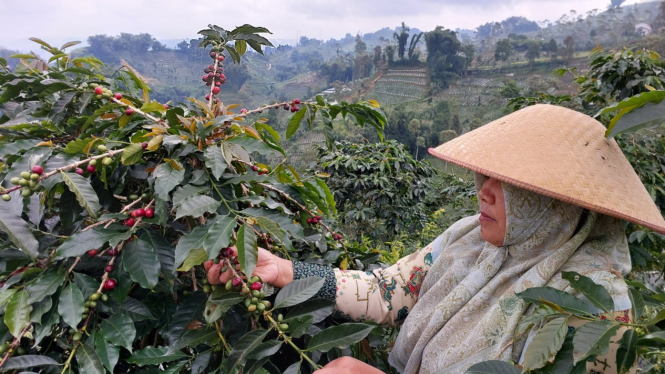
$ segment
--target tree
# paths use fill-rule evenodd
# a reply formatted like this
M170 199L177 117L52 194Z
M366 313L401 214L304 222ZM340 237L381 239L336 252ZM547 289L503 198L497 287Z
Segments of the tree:
M0 59L1 125L0 157L2 161L0 223L0 279L2 290L0 370L76 373L205 372L246 372L263 367L315 370L328 359L306 344L317 339L321 344L351 346L368 336L376 326L365 324L346 325L331 321L332 303L311 298L323 283L317 278L300 279L269 296L261 278L251 276L260 246L292 259L314 259L344 267L365 267L378 261L362 257L368 252L340 238L333 194L317 174L297 176L296 171L281 161L267 162L271 154L283 161L285 154L276 131L258 115L264 110L290 108L293 114L285 136L290 139L303 121L323 121L328 131L341 111L358 123L383 133L385 114L370 102L330 104L319 98L313 102L279 102L246 111L223 105L217 98L222 66L239 64L247 46L259 53L271 43L261 35L269 30L245 25L231 31L214 26L199 32L211 70L203 83L210 94L206 101L196 98L185 104L156 102L147 84L132 71L123 68L104 78L101 60L93 57L71 57L67 50L75 42L56 48L36 38L50 56L50 64L35 55L23 55L23 62L13 71ZM235 274L229 285L210 286L202 262L215 259ZM406 180L405 199L416 200L430 189L414 192L419 180ZM302 308L316 312L301 318L291 319ZM237 246L237 257L228 249ZM274 354L285 343L283 354ZM330 130L325 137L332 146Z
M184 40L183 41L177 44L177 47L180 52L187 52L187 51L189 48L189 42L188 42Z
M409 61L416 62L418 59L418 54L414 53L415 50L420 39L423 35L424 34L422 31L420 34L414 35L411 36L411 40L409 45L408 50L407 56Z
M533 41L532 41L528 44L528 48L526 54L527 55L525 55L529 62L531 67L536 58L540 57L541 46L539 42Z
M367 45L362 39L359 34L357 34L355 42L356 43L354 48L356 56L357 55L367 53Z
M395 49L393 45L389 45L385 47L385 52L387 59L388 65L392 65L394 61L394 55Z
M397 50L400 61L405 59L406 45L408 41L409 35L409 28L405 26L403 21L401 27L399 34L396 32L394 32L393 37L397 41L398 45L398 49Z
M558 50L558 46L556 42L553 38L551 38L548 44L548 50L552 61L556 60Z
M425 34L425 40L428 52L427 59L427 63L429 68L430 80L434 83L443 88L447 87L450 80L462 74L467 68L465 57L459 55L461 44L457 38L454 31L438 26L434 30Z
M564 48L562 52L562 57L567 60L569 60L574 56L575 48L574 50L575 43L574 38L570 35L569 35L563 40Z
M514 80L508 80L504 82L504 86L503 87L500 91L500 95L505 98L514 98L519 96L520 92L519 88Z
M380 45L376 45L374 49L374 54L373 59L374 65L377 70L381 67L382 59L382 50Z
M509 58L512 53L512 47L508 39L500 39L496 45L494 56L496 61L505 61Z

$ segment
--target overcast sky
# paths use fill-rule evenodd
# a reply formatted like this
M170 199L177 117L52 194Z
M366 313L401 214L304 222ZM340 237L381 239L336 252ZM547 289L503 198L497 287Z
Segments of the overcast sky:
M573 9L579 14L594 9L605 10L611 0L316 0L300 1L278 0L157 0L98 1L94 0L0 0L0 46L24 51L35 47L26 39L34 36L57 45L70 40L84 40L90 35L98 34L117 35L121 32L136 33L148 32L159 40L193 38L197 31L213 23L228 29L246 23L267 28L272 31L271 40L295 40L298 35L325 39L342 37L347 33L372 32L384 27L396 27L404 20L408 26L427 31L439 25L449 28L464 28L475 29L478 25L491 21L499 21L514 15L537 21L546 19L554 20ZM644 0L627 0L625 5Z

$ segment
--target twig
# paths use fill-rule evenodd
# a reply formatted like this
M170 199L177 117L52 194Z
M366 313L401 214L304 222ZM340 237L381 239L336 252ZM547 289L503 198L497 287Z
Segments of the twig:
M29 323L21 332L18 337L15 338L12 342L10 346L10 348L0 362L0 368L3 366L10 356L14 349L16 349L20 343L21 338L25 335L32 325L32 323Z
M75 267L80 261L81 257L76 257L75 261L74 262L70 268L69 267L68 273L71 273Z
M170 127L166 122L164 119L158 118L146 113L130 104L127 104L119 100L112 96L109 100L119 105L129 107L134 112L138 113L143 116L167 128L171 128Z
M64 171L77 167L81 165L89 163L91 160L95 160L100 159L106 157L111 157L118 154L123 152L123 149L116 150L112 150L105 153L82 160L76 162L56 169L53 171L44 174L39 177L36 182L40 182L43 180L53 176ZM5 190L4 189L3 193L9 193L13 191L22 189L22 186L16 186Z
M193 286L193 290L195 293L198 289L196 279L195 269L193 266L191 269L191 275Z

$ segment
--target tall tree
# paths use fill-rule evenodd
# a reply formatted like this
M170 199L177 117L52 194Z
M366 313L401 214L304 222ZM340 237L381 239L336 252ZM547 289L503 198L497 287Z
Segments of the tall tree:
M574 47L575 43L574 39L572 35L569 35L563 40L564 48L562 52L562 57L567 60L569 60L573 57L574 53Z
M407 54L409 61L418 59L417 55L414 56L414 52L417 45L420 39L423 35L423 32L420 33L416 35L412 35Z
M454 31L438 26L434 30L425 34L425 40L428 52L427 63L429 67L430 79L432 82L443 88L447 87L450 79L460 75L466 70L467 66L465 57L460 55L461 43L458 39Z
M509 58L512 53L512 47L510 41L507 39L501 39L497 42L494 56L496 61L505 61Z
M397 41L398 45L398 55L401 60L404 60L406 49L406 45L408 41L410 28L406 27L405 22L402 22L400 33L395 32L393 36L396 41Z
M529 62L531 68L536 58L540 57L541 46L539 42L535 41L530 41L532 42L529 42L527 51L525 55Z

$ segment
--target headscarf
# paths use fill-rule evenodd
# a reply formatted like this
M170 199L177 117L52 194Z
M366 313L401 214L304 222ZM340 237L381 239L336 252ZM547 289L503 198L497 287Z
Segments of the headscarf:
M630 271L631 265L627 242L620 220L600 214L502 182L506 212L506 230L503 246L497 247L483 240L480 234L479 216L467 217L455 223L431 244L434 261L423 283L418 301L404 322L390 356L390 364L405 374L446 372L450 373L462 373L473 364L487 360L518 360L522 350L513 343L516 327L527 307L526 303L515 295L527 288L549 286L576 294L561 277L561 271L575 271L590 278L608 289L615 302L615 311L631 308L627 287L622 277ZM479 190L486 177L476 173L476 189Z

